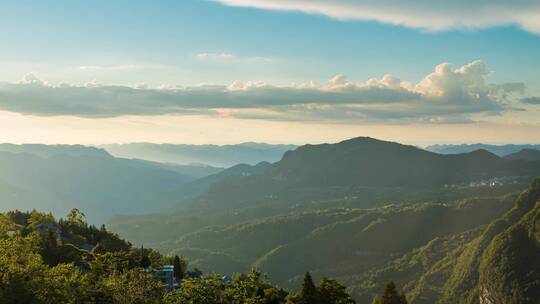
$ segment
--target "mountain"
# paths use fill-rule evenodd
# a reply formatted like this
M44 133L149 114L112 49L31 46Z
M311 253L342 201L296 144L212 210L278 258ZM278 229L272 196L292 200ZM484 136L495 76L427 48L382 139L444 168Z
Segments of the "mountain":
M370 196L386 196L395 191L399 192L406 188L408 193L429 191L446 187L455 188L465 188L493 184L520 184L524 187L526 182L540 173L540 162L528 162L503 159L485 150L477 150L469 153L450 155L443 155L423 150L415 147L363 137L359 137L334 144L306 145L285 153L281 160L271 165L261 174L223 179L211 186L207 194L199 198L198 204L219 207L237 207L272 201L293 201L313 199L319 200L323 198L363 197L371 192Z
M145 161L116 158L101 149L79 146L11 145L0 145L0 198L2 202L1 210L15 209L26 210L35 208L48 210L60 215L75 207L85 210L90 221L95 222L105 222L116 214L137 214L163 211L177 206L184 194L182 186L196 179L222 170L217 168L169 165Z
M144 160L138 159L128 159L134 164L138 163L142 165L147 165L161 168L169 171L173 171L178 173L182 175L188 176L194 180L201 179L206 177L215 175L219 176L218 173L223 172L224 168L215 167L202 164L195 164L183 165L168 163L162 163Z
M19 145L7 143L0 144L0 151L4 152L19 153L27 153L46 158L53 156L63 155L77 157L89 156L94 157L109 157L111 155L103 149L80 145L55 145L33 144L25 144Z
M507 224L506 229L494 237L483 253L479 267L480 277L479 275L480 297L495 299L501 303L536 303L540 297L540 241L540 185L540 179L537 179L531 186L528 192L521 197L514 209L500 220Z
M485 178L498 171L503 172L519 171L523 169L505 162L498 157L485 150L478 150L468 153L456 155L440 155L424 151L415 147L368 138L354 138L337 144L307 145L286 153L281 161L275 164L272 175L277 178L300 184L318 186L349 186L353 185L374 186L432 185L442 185L446 183L453 183Z
M540 161L540 150L530 149L524 149L522 150L505 156L504 158L510 160L517 160L536 161Z
M305 270L309 270L317 278L324 276L336 277L354 290L358 303L368 303L387 281L400 279L399 275L381 277L374 286L378 288L360 289L352 287L368 283L370 278L361 275L384 267L396 258L427 244L436 244L439 251L448 249L434 240L452 237L476 229L494 220L512 207L515 196L504 196L499 198L475 198L443 203L421 203L409 205L390 205L374 209L344 208L335 203L311 209L292 209L278 211L269 207L258 207L216 212L194 213L184 212L172 215L150 215L142 217L123 217L112 222L109 227L132 240L144 238L144 244L156 247L165 253L181 254L189 258L192 265L201 269L229 273L249 270L253 266L268 273L274 282L290 288L297 288Z
M515 224L527 211L507 219L517 195L511 193L522 191L534 176L540 175L540 161L507 160L485 150L453 155L443 155L404 145L367 138L356 138L333 144L307 145L285 153L282 159L274 164L262 163L256 166L240 165L192 182L189 185L203 185L207 192L190 200L188 207L173 213L115 217L109 224L112 229L135 243L155 246L165 253L186 255L196 267L226 273L248 270L254 266L268 273L277 284L293 288L299 286L304 271L308 269L315 278L331 276L346 284L360 303L369 303L390 279L402 286L413 303L471 303L478 300L484 269L482 265L496 263L495 259L488 259L488 252L506 250L505 245L490 245L495 238ZM535 194L530 190L517 199L517 206L529 205ZM500 282L488 282L488 294L499 293ZM524 244L533 244L530 232ZM527 221L529 232L533 219ZM522 258L511 256L513 262Z
M483 303L538 303L540 286L539 248L540 232L536 223L540 217L540 178L531 183L530 187L517 198L513 208L487 225L456 234L434 239L428 243L388 263L382 267L376 267L367 272L348 279L356 298L365 299L370 298L372 291L382 286L390 278L404 288L411 303L455 303L464 304Z
M176 233L177 238L155 242L162 252L186 255L195 267L227 273L245 271L255 267L268 273L274 282L289 288L299 287L306 268L316 279L329 275L346 284L358 303L368 303L391 279L405 290L410 303L453 303L468 304L477 303L480 296L499 301L482 303L537 303L540 269L538 260L540 235L537 223L540 218L540 179L536 179L527 190L519 195L508 195L499 197L473 198L444 203L421 203L409 205L390 205L376 209L322 208L307 210L291 210L287 213L252 218L246 214L255 213L255 209L235 209L219 218L209 212L206 226L184 234ZM185 214L179 225L203 221L206 215ZM143 222L131 223L136 235ZM116 232L119 225L111 225Z
M422 245L436 237L467 230L488 222L506 210L510 204L503 200L487 200L467 201L461 205L421 204L410 206L396 206L371 210L359 209L327 209L305 212L294 212L221 228L209 229L186 235L171 244L163 244L170 246L177 252L192 253L192 259L202 266L226 270L229 265L242 264L245 270L255 266L263 271L270 273L276 282L293 287L297 279L308 269L318 276L331 273L343 275L359 273L388 259L393 255L405 252ZM396 239L396 229L399 229L400 239ZM197 253L192 249L198 249L202 252ZM237 262L230 264L229 259Z
M458 155L441 155L409 146L367 138L356 138L335 144L307 145L286 153L281 160L273 164L263 162L255 166L238 165L215 174L190 182L182 187L183 210L174 213L145 215L138 217L115 217L112 223L119 232L132 241L139 243L165 242L212 225L229 225L243 221L259 219L279 214L330 208L377 208L389 203L400 204L410 204L426 202L441 203L472 197L484 197L497 196L524 189L531 178L540 174L540 162L532 162L505 160L484 150Z
M99 146L115 156L126 158L136 158L165 163L183 164L181 165L197 163L218 167L229 167L239 164L247 164L254 165L260 162L274 162L279 160L286 151L296 148L294 145L276 145L260 143L245 143L234 145L198 145L134 143L130 144L116 144Z
M540 150L540 145L532 145L528 144L520 145L509 144L505 145L474 144L450 145L452 144L437 144L426 147L425 150L441 154L455 154L466 153L481 149L483 149L488 151L499 156L503 156L518 152L524 149L529 149Z

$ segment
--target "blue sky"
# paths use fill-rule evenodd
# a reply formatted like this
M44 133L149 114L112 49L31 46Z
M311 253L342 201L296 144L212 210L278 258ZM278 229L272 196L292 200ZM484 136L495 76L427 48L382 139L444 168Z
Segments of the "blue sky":
M200 53L226 53L244 57L265 57L276 61L277 68L269 67L258 75L245 75L237 68L232 74L215 69L220 75L208 75L216 81L227 82L239 79L253 79L299 81L310 79L323 81L337 74L344 74L359 80L381 76L388 73L407 79L418 80L440 63L447 62L458 65L481 59L495 72L489 77L495 81L513 81L538 76L540 61L540 37L513 26L481 30L462 29L437 32L431 32L372 22L351 21L343 22L325 16L304 14L299 12L279 12L245 8L228 7L210 1L185 0L181 1L137 1L53 1L25 1L5 2L0 13L0 34L3 38L3 46L0 50L0 57L5 60L39 64L66 65L136 63L163 64L190 69L197 68L191 57ZM208 82L207 78L199 74L194 82ZM540 85L536 77L530 84ZM23 75L12 75L11 78L19 78ZM190 75L185 75L185 80L190 79ZM121 84L126 79L117 79Z
M350 115L353 107L327 108L335 102L316 98L315 104L325 104L314 111L310 108L308 122L298 118L306 115L297 109L313 100L286 101L293 98L289 91L273 89L253 93L254 103L258 105L270 100L264 94L282 98L288 109L270 102L271 106L247 107L225 106L226 111L214 111L218 106L187 106L181 101L182 109L152 111L115 109L105 113L70 111L60 108L61 100L36 97L20 90L12 100L0 100L0 108L16 122L15 114L22 116L14 128L21 128L30 122L48 120L52 125L74 120L79 120L81 132L90 132L88 126L131 116L153 123L170 119L173 114L180 120L199 116L203 119L211 119L216 127L247 123L246 119L272 124L294 124L302 126L295 138L283 138L283 142L301 142L303 133L307 141L325 141L304 130L311 124L322 124L329 129L338 124L341 131L333 139L356 134L362 125L367 132L377 126L401 125L412 130L413 125L436 121L444 125L489 123L526 125L535 131L519 140L540 142L535 117L539 106L519 103L519 98L540 96L540 36L529 17L521 17L527 12L538 12L528 7L530 1L516 1L516 7L523 3L523 13L470 26L473 19L456 14L467 11L467 6L447 9L452 22L465 25L430 28L432 20L428 18L419 25L397 18L395 22L375 14L372 21L365 21L363 15L341 17L339 9L356 1L335 1L327 13L316 6L304 12L302 1L290 1L283 7L279 6L287 1L227 1L181 0L177 1L7 1L0 5L0 81L10 85L30 74L41 83L58 85L61 81L78 87L91 82L103 86L116 85L130 87L140 84L153 88L164 85L196 86L202 83L228 86L234 82L258 81L277 86L314 81L323 84L336 75L346 75L365 98L367 81L372 78L380 79L389 74L416 85L433 72L437 65L448 62L456 69L479 60L488 72L478 77L487 84L521 83L525 89L509 99L499 96L496 100L486 94L486 106L456 110L455 105L450 110L458 114L447 115L438 110L415 109L420 115L411 116L408 109L405 119L388 121L389 117L404 117L403 113L372 112L377 106L373 100L369 101L369 112L364 108L361 115ZM77 136L63 131L50 137L27 137L20 132L4 138L5 141L73 142ZM274 137L270 133L245 135L236 130L226 141L231 142L247 140L266 141ZM485 131L478 131L478 137L460 140L457 134L438 139L430 137L425 142L481 140ZM125 137L129 132L127 128L109 141L143 141L149 138ZM192 140L196 135L186 134L183 138L163 137L161 141L175 142ZM514 136L507 135L487 139L493 142L509 142ZM406 86L410 93L419 93L423 101L429 92ZM215 99L229 100L234 105L237 95L230 96L210 95ZM445 8L426 9L426 15L445 13ZM206 141L213 142L223 136L215 134L205 134ZM22 110L20 104L13 104L18 97L31 104ZM321 86L313 90L326 92L337 88ZM491 101L504 104L504 109L487 104ZM395 138L391 133L383 133L382 137ZM453 99L458 93L445 91ZM299 3L297 7L286 7L294 2ZM523 111L509 111L508 108L518 108ZM151 106L153 101L140 101ZM50 101L50 109L42 105Z

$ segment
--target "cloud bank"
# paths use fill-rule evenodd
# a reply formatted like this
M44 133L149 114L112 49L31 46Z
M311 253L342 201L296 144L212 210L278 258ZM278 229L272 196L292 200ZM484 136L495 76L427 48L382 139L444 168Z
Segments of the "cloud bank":
M310 82L279 85L256 81L248 82L235 82L229 85L167 86L152 88L146 85L138 85L133 87L105 85L93 82L82 85L48 83L31 74L26 76L19 83L0 83L0 110L40 116L56 116L65 115L94 118L130 115L159 115L168 114L201 115L222 115L249 119L348 122L390 121L403 122L408 121L434 123L461 123L470 121L479 116L497 115L508 109L508 102L513 94L523 92L525 86L521 83L487 84L484 77L490 72L481 61L476 61L455 69L448 63L440 64L420 82L415 84L390 75L377 79L370 79L364 82L354 82L339 74L325 83Z
M330 1L326 0L212 0L226 5L274 10L300 11L305 13L320 14L342 20L371 20L391 24L436 31L457 28L484 28L502 25L515 24L532 33L540 34L540 1L534 0L493 0L489 1L483 0L451 0L447 1L433 0L334 0Z

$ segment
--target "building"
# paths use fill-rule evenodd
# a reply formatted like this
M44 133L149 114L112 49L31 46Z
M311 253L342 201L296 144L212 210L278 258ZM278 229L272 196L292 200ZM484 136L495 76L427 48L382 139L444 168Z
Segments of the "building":
M174 266L172 265L165 265L163 266L157 270L157 275L159 280L166 285L167 291L171 291L179 286L178 285L175 280L174 275Z
M230 276L226 275L221 278L222 279L222 283L225 285L228 285L232 283L232 278Z

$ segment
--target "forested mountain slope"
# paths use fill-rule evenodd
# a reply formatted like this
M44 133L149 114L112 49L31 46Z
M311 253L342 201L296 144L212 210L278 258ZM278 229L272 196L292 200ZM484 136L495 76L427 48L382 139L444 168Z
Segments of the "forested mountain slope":
M353 293L357 299L370 299L373 291L381 288L386 280L390 278L403 286L411 303L458 303L469 304L478 303L480 297L486 303L536 303L539 298L540 272L538 257L540 256L540 240L537 222L540 214L540 179L536 179L531 185L529 189L518 197L512 209L499 218L494 220L486 226L432 240L425 245L408 253L381 267L375 267L368 272L348 277L341 277L353 288Z

